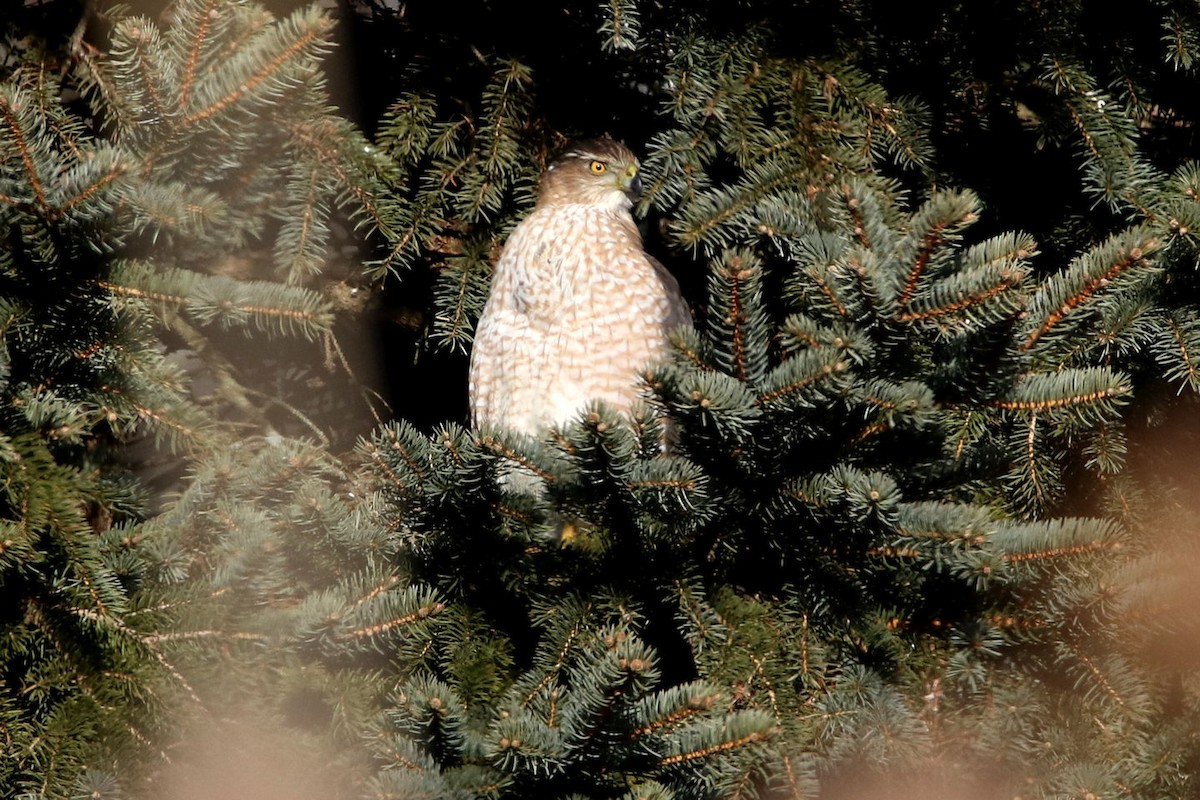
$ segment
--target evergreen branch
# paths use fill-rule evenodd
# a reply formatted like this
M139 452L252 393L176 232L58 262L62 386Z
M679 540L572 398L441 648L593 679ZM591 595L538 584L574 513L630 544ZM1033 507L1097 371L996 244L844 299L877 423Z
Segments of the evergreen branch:
M902 154L909 164L923 165L927 162L927 158L916 145L914 141L908 139L896 124L889 120L898 116L903 119L907 112L902 107L895 105L881 105L877 107L873 104L865 104L868 111L868 131L876 127L875 122L890 136L889 140L894 148L892 152L896 154ZM868 141L864 151L869 154L873 151L870 146L868 133Z
M519 123L514 124L509 122L510 114L521 108L514 98L513 87L527 87L531 82L530 69L515 59L510 61L499 73L497 77L502 77L503 83L499 96L500 100L494 106L488 115L489 121L488 131L491 133L484 162L488 166L504 163L505 133L510 126L516 127Z
M862 401L866 404L873 407L890 411L894 411L900 408L905 401L897 400L890 400L876 394L868 393L862 397Z
M443 427L438 433L437 440L443 447L458 468L464 468L466 465L466 460L462 453L454 435L454 431L449 427ZM454 425L455 429L461 430L460 426Z
M816 479L794 479L785 484L781 489L785 496L797 500L805 506L820 509L827 508L830 504L827 481L822 479L827 476L821 476Z
M415 612L383 622L351 630L338 636L342 639L373 637L399 627L403 627L418 622L423 622L431 616L438 614L446 608L443 602L438 601L427 606L422 606Z
M22 130L21 122L16 113L22 100L20 93L12 95L4 93L0 95L0 110L24 166L29 186L33 189L37 204L44 209L47 204L45 187L38 174L33 154Z
M450 316L450 330L445 334L445 338L454 341L459 340L461 331L468 327L468 318L467 310L470 294L469 289L471 284L470 275L471 271L465 267L460 269L458 278L454 283L453 301ZM434 317L439 321L445 317L445 311ZM440 308L445 309L445 303Z
M606 16L600 31L608 35L603 44L604 49L609 51L626 50L636 50L639 33L639 23L636 4L630 0L608 0L607 7L609 12Z
M851 230L857 238L860 246L866 248L870 248L872 243L868 234L868 225L863 213L861 200L853 194L851 184L842 184L841 195L851 219Z
M183 307L189 302L189 298L183 293L170 293L117 284L107 281L98 281L97 285L115 295L120 296L149 300L179 307Z
M641 207L643 211L650 206L652 198L660 206L673 200L684 201L695 197L703 187L700 177L703 173L697 155L701 148L708 144L707 138L700 130L689 134L685 130L657 134L650 144L650 151L643 170L648 179L645 183ZM677 180L685 185L681 188L674 187Z
M1025 457L1024 461L1029 484L1032 488L1032 496L1037 502L1039 506L1044 506L1048 495L1048 491L1041 477L1041 472L1038 468L1037 461L1037 429L1039 417L1038 412L1035 411L1029 415L1027 435L1025 439Z
M686 705L672 712L634 729L627 734L629 739L635 739L665 728L677 725L693 717L710 713L720 700L722 695L719 691L712 690L702 694L691 697Z
M142 641L152 644L213 639L225 639L263 643L269 642L271 637L264 634L242 631L227 631L211 629L207 630L192 630L163 632L141 636Z
M230 311L255 315L270 316L287 319L308 324L318 325L326 318L326 314L322 311L317 312L298 309L290 309L272 306L249 304L227 304L222 307L221 311Z
M542 468L526 457L506 445L497 437L489 432L478 435L477 441L480 446L516 464L532 473L545 482L551 484L557 481L558 477L552 473Z
M868 250L860 250L851 253L844 263L850 274L856 279L859 296L867 302L867 307L874 313L878 314L881 307L879 292L881 285L880 278L882 277L879 260L874 251Z
M174 666L158 648L154 646L141 634L123 623L120 619L108 614L101 614L89 609L74 608L73 613L98 625L118 631L132 640L144 644L154 658L183 688L194 702L199 705L204 704L198 694L181 672Z
M48 212L48 219L54 221L64 216L76 206L92 198L105 187L118 179L126 170L126 165L120 162L115 162L105 173L74 196L59 204Z
M709 212L698 222L692 223L682 220L672 226L676 229L680 240L693 248L699 245L709 233L740 213L751 207L765 197L771 196L775 192L804 178L811 171L807 165L798 168L766 170L753 181L746 180L733 191L722 192L711 199L720 201L720 206L714 209L705 209L701 203L693 204L698 208Z
M201 187L185 186L179 182L156 184L151 182L157 169L144 158L141 162L143 174L136 177L142 181L136 194L127 193L121 202L126 206L132 206L137 216L134 224L138 230L149 228L156 235L162 231L175 231L203 235L208 224L228 222L227 203L224 199Z
M818 287L831 303L838 314L843 317L849 317L850 313L846 305L841 301L828 282L821 276L814 273L810 273L811 279L816 283Z
M1159 346L1158 340L1152 345L1159 363L1166 367L1164 377L1172 381L1179 381L1181 385L1180 392L1185 385L1195 390L1200 388L1200 351L1200 323L1193 314L1185 314L1181 311L1173 311L1164 315L1165 319L1164 323L1171 344L1167 346Z
M1045 628L1046 620L1039 616L1022 615L1009 613L1001 614L997 613L988 616L987 621L999 629L1010 630L1031 631Z
M161 79L155 72L150 63L148 55L144 46L137 46L137 66L140 77L140 85L144 88L152 106L152 119L164 119L168 112L158 90L158 85ZM139 45L144 45L148 38L144 32L130 28L129 33ZM180 107L184 107L187 101L187 83L185 82L179 102ZM194 63L187 65L194 72Z
M935 529L927 526L917 529L903 524L897 527L897 532L903 536L914 539L922 539L950 543L964 543L972 545L981 545L986 541L987 535L984 530L971 528L948 530Z
M192 37L180 82L179 101L179 108L186 108L196 81L196 73L200 54L207 40L212 23L220 14L216 7L221 4L222 0L207 0L207 4L199 9L195 17L199 23Z
M1167 46L1168 60L1178 69L1185 71L1191 71L1195 60L1196 31L1189 27L1181 15L1174 13L1169 20L1165 20L1161 23L1165 31L1161 39Z
M310 273L316 274L320 271L325 239L318 230L322 226L318 219L318 206L322 192L322 185L319 165L311 165L304 181L303 199L285 212L284 230L277 240L277 264L288 267L289 282L297 282L300 277Z
M44 69L39 71L36 83L38 90L35 95L42 121L53 135L54 145L65 147L67 155L72 159L77 161L85 158L85 151L81 145L83 141L90 140L89 133L77 117L62 114L58 102L62 88L62 84L47 76Z
M697 479L693 478L683 479L672 479L663 478L659 479L648 479L630 480L626 481L626 486L631 489L644 488L656 489L661 488L685 491L697 489L698 484Z
M916 289L918 283L932 255L942 243L942 231L948 227L948 223L936 223L922 238L917 248L916 256L908 270L906 279L897 303L902 307L908 303Z
M803 613L800 620L801 630L798 639L800 646L799 657L800 655L800 675L807 676L811 674L810 661L810 643L811 633L808 613Z
M241 281L221 275L208 275L177 268L160 268L134 263L122 263L107 279L96 283L115 295L154 301L184 309L197 321L203 324L219 323L225 327L247 324L247 319L267 335L279 330L298 330L310 338L329 334L333 321L329 303L315 292L299 287L290 287L267 281Z
M392 265L401 260L401 255L413 242L420 233L418 224L414 219L414 223L408 226L404 234L398 238L390 230L373 204L367 208L368 212L385 237L391 240L388 254L382 261L384 269L390 269Z
M1043 400L1018 400L1014 399L1004 400L993 400L989 405L1006 410L1024 411L1035 412L1067 407L1093 404L1097 402L1124 394L1125 390L1115 387L1110 387L1074 395L1053 397Z
M889 430L892 427L887 423L881 421L869 424L860 429L858 433L853 437L852 441L856 444L860 444Z
M447 265L438 270L434 286L435 313L433 323L433 337L442 345L465 352L471 337L472 319L481 313L488 294L489 259L492 243L486 239L472 239L467 241L450 245L458 254L449 257Z
M795 349L802 347L812 348L828 343L817 337L818 329L811 319L799 314L793 314L783 321L782 331L800 346Z
M1087 280L1070 296L1063 301L1060 306L1049 314L1041 325L1028 336L1022 346L1022 350L1029 350L1048 332L1069 314L1084 303L1098 291L1108 286L1111 281L1131 267L1141 263L1148 251L1157 247L1157 242L1149 239L1142 248L1137 246L1130 249L1125 256L1112 262L1106 271Z
M895 558L913 560L921 559L927 557L926 553L920 549L891 546L885 546L883 547L875 547L869 548L863 551L865 555L872 556L879 556L885 558ZM834 554L841 552L838 548L829 548L826 552Z
M751 269L741 269L740 259L731 259L727 273L728 281L728 317L726 321L732 331L732 358L735 376L744 382L747 378L745 347L744 314L742 307L741 292L744 280L750 277Z
M324 446L329 446L329 437L312 419L298 408L278 397L263 391L248 389L243 389L243 399L251 397L259 399L269 407L273 407L281 409L292 416L311 432L315 438Z
M36 208L29 203L7 194L0 193L0 203L8 205L20 211L30 213Z
M1014 563L1019 563L1062 559L1102 551L1115 551L1122 548L1119 544L1101 541L1095 541L1087 543L1048 548L1036 551L1017 553L1007 553L1002 555L1003 560Z
M408 753L396 747L387 747L382 749L381 755L385 757L389 767L390 768L400 767L402 769L424 774L429 768L427 764L421 763L414 758L410 757ZM482 790L481 794L490 795L492 792Z
M355 179L346 168L346 160L337 145L340 138L336 131L318 128L311 124L301 124L294 127L292 132L298 143L315 155L319 163L324 167L330 169L339 182L354 198L359 207L366 212L376 230L389 240L395 237L385 216L380 209L375 196L367 187L363 180ZM405 242L394 246L392 250L393 254L402 249L412 237L411 232ZM393 257L388 257L389 264Z
M806 780L797 771L793 763L794 759L792 755L784 754L781 758L783 773L786 783L786 796L800 800L811 796L816 798L817 794L811 786L812 780Z
M546 670L542 678L525 697L520 705L527 709L543 688L551 683L565 668L570 654L576 641L582 636L585 630L583 617L581 616L566 633L555 660Z
M1067 111L1070 117L1081 137L1086 149L1091 156L1098 161L1103 160L1103 153L1098 144L1095 136L1073 103L1067 103Z
M1021 275L1017 274L1001 275L997 282L970 295L962 296L940 305L919 310L910 310L897 313L896 318L898 322L907 322L924 321L953 314L974 307L981 306L1008 291L1020 283Z
M689 336L686 327L669 332L668 337L674 353L681 357L691 367L704 371L711 371L711 366L701 351L701 342Z
M578 749L585 743L595 741L618 711L626 697L637 690L637 684L654 670L654 660L647 654L636 652L631 659L628 653L634 643L633 637L622 629L597 640L606 652L589 653L592 668L600 667L605 673L603 683L589 689L583 697L572 724L567 725Z
M89 99L93 108L107 106L116 117L121 118L123 111L122 107L124 99L121 90L121 83L109 70L105 69L104 59L106 54L89 42L81 41L75 56L80 68L81 93ZM114 31L114 42L116 39L116 32L120 30L119 24Z
M277 21L271 12L259 5L248 5L245 10L250 12L237 18L238 26L234 33L223 42L219 50L214 50L213 63L222 64L244 50L252 48L255 39L259 33Z
M383 434L387 437L389 448L389 453L398 455L416 478L420 481L426 480L426 474L418 457L404 443L399 435L400 431L395 425L388 425L383 427ZM378 445L378 434L376 434L376 442L369 447L368 451L373 460L383 471L396 486L406 492L409 486L394 470L384 457L382 450Z
M686 581L680 580L675 583L674 593L679 599L679 606L689 627L686 637L697 652L701 651L708 642L718 643L723 640L723 631L729 628L729 624L715 607L703 599L698 591L692 591Z
M1083 665L1105 693L1109 697L1117 704L1124 713L1132 719L1136 719L1135 710L1104 672L1097 666L1093 660L1068 641L1060 643L1065 648Z
M985 415L973 408L966 411L962 424L958 426L953 437L953 457L955 461L961 461L969 445L980 437L980 431L987 422Z
M1015 231L992 237L970 247L964 257L963 262L976 268L991 267L1007 268L1011 269L1013 264L1022 264L1038 254L1037 244L1029 234Z
M803 369L809 365L801 363L799 358L793 358L771 373L781 375L788 373L799 373L796 377L779 382L778 386L765 392L759 393L755 401L755 405L764 405L798 393L803 389L822 381L829 380L847 369L847 363L841 360L831 361L818 351L807 351L804 355L818 353L820 365L812 364L817 369Z
M765 667L764 661L754 652L749 652L748 656L754 664L755 670L761 681L765 686L766 691L772 714L776 721L780 721L780 711L777 698L777 693L772 681Z
M1070 518L1060 518L1043 521L1001 523L990 535L990 542L998 549L1002 560L1015 564L1059 560L1101 551L1116 552L1123 550L1123 544L1117 536L1117 525L1108 519Z
M351 602L352 607L360 607L379 597L399 584L400 580L399 576L393 574L389 574L384 581L373 587L366 593Z
M72 608L72 612L89 619L91 614L97 617L96 622L101 617L118 625L121 624L114 610L104 599L101 592L97 588L89 569L80 567L74 571L76 575L86 588L88 596L98 611L87 609ZM74 551L78 549L78 543L68 536L62 539L64 546L68 549ZM78 552L72 554L74 563L81 565L86 564L86 559L80 557Z
M523 526L527 526L533 523L537 519L536 515L514 505L501 502L497 502L491 506L494 511L504 519L511 520ZM525 552L535 552L532 548Z
M310 46L322 40L324 32L318 28L309 28L261 68L231 91L208 105L184 117L181 123L187 128L219 114L242 98L248 95L278 72L284 65L304 52Z
M139 417L175 431L189 440L196 440L198 435L197 431L183 423L171 417L168 412L161 409L154 409L136 401L130 400L126 397L133 409ZM125 393L119 388L109 385L100 385L100 390L111 394L117 397L124 397Z
M758 800L759 794L759 785L761 781L761 775L754 769L739 770L735 783L731 785L726 781L722 787L721 796L733 800Z
M714 755L737 749L752 743L762 741L770 737L771 732L753 731L746 735L694 750L665 757L658 762L663 766L667 766L709 758Z

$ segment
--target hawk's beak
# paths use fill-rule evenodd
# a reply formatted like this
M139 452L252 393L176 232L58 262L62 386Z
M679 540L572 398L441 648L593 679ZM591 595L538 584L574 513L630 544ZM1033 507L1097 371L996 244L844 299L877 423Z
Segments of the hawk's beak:
M625 191L635 198L640 196L643 186L640 173L633 169L626 175L625 184Z

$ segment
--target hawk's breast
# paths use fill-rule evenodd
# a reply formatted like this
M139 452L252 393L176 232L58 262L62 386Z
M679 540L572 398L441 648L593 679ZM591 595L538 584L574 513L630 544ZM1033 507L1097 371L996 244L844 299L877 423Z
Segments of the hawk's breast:
M534 435L542 435L553 425L568 422L591 400L602 400L626 409L637 399L640 371L665 354L668 325L676 324L681 303L673 280L643 252L641 238L627 212L616 213L585 206L553 206L537 209L512 233L496 266L491 293L477 328L471 362L471 405L475 424L505 425Z

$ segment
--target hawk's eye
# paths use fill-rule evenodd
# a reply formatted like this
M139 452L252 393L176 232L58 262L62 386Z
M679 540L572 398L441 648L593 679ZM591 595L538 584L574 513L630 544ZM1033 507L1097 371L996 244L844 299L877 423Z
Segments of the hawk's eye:
M591 160L589 167L592 173L598 175L605 173L607 170L607 164L597 160Z

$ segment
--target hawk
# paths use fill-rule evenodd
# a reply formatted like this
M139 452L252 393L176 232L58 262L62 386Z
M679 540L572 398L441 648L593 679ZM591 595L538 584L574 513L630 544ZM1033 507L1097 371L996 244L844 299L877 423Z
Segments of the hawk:
M469 374L470 407L474 424L502 426L541 438L553 427L573 420L589 401L602 400L621 410L629 410L637 399L641 370L666 356L669 330L692 321L676 281L660 263L644 251L642 239L631 214L632 201L640 189L639 162L627 147L609 138L576 142L553 161L540 179L536 206L508 237L494 271L490 295L476 329Z

